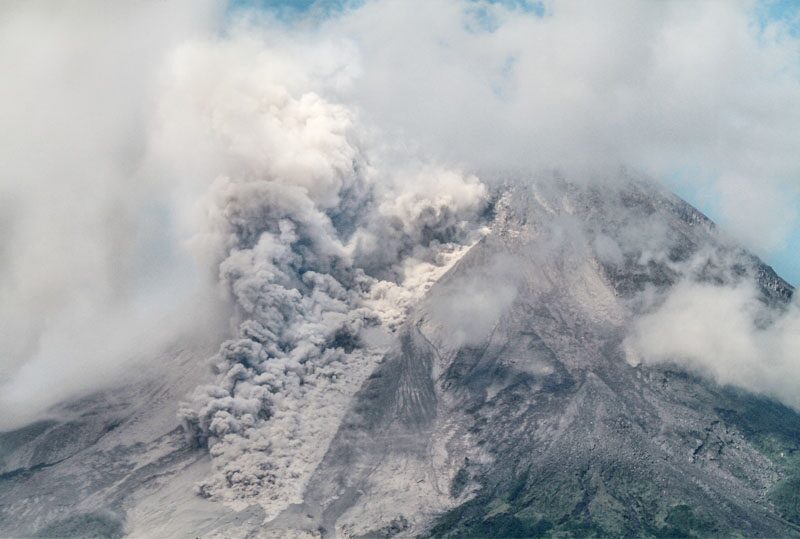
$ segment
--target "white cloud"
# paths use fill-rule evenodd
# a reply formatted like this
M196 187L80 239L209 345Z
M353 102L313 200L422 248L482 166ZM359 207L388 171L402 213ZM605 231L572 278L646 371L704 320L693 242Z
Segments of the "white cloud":
M477 274L446 282L430 299L431 322L448 334L454 346L483 344L517 297L519 260L499 257Z
M800 41L778 20L761 27L756 18L758 3L727 1L692 3L615 0L610 2L545 1L545 17L496 4L450 0L387 0L368 3L310 33L305 39L350 39L359 56L356 82L339 90L343 100L352 100L364 113L364 119L417 142L422 151L470 165L544 168L559 167L579 176L624 164L659 178L684 169L698 170L696 180L727 198L744 183L759 194L744 212L738 203L722 204L721 220L752 248L777 248L791 230L776 223L773 200L790 197L796 200L800 186L800 130ZM484 31L474 18L479 7L494 21L494 31ZM756 238L771 238L766 245Z
M341 88L347 77L335 75L349 49L333 54L325 43L306 44L244 25L223 39L207 38L184 43L171 53L161 73L154 132L150 144L152 169L164 171L176 182L176 211L190 216L184 222L203 261L217 271L220 285L234 302L237 331L212 360L216 377L212 384L200 386L180 410L188 438L209 446L215 470L198 488L203 495L234 504L259 502L270 515L298 499L351 397L382 355L360 349L361 330L398 320L427 279L419 273L435 273L471 237L488 192L475 176L382 144L378 132L365 128L356 109L324 96L331 79Z
M120 365L148 347L143 345L142 334L170 319L171 328L177 317L172 312L190 291L180 284L192 279L174 273L187 269L170 231L170 218L159 179L140 174L146 143L148 109L158 66L165 51L190 36L209 31L217 10L210 2L147 2L110 4L98 1L77 3L7 2L0 7L0 69L5 74L0 89L0 253L0 404L3 409L0 429L31 419L61 399L97 389L119 374ZM175 337L154 332L161 340Z
M798 229L798 201L789 188L777 185L765 187L761 182L746 179L740 176L723 176L714 184L718 195L719 212L725 217L725 229L758 254L762 255L784 247L787 239Z
M800 396L797 390L800 385L800 305L795 301L782 313L769 312L758 298L758 293L750 283L741 283L735 286L721 286L685 281L675 286L660 306L653 311L637 320L627 344L630 351L638 355L637 359L649 363L673 363L710 378L721 384L731 384L754 392L771 395L800 411Z

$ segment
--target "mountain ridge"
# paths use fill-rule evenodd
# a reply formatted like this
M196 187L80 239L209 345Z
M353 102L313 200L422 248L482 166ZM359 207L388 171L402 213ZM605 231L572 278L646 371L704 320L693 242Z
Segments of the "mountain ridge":
M800 535L791 513L792 496L782 502L774 496L800 469L776 456L800 445L800 415L771 399L720 386L675 366L635 363L624 342L630 321L653 306L641 299L649 291L667 291L689 273L699 280L721 284L750 279L758 285L763 303L778 310L790 302L794 289L759 260L718 235L712 222L679 198L638 182L610 189L559 182L520 184L501 187L493 206L490 230L461 256L412 309L386 353L352 398L334 435L303 490L302 501L287 506L270 519L271 501L254 498L232 509L196 494L191 486L212 471L206 450L189 446L175 416L177 401L204 378L194 366L208 349L183 352L175 371L158 384L133 387L117 397L117 410L101 395L75 404L79 417L66 424L43 423L0 435L3 458L0 533L12 535L68 535L77 528L111 536L185 532L217 535L285 536L290 533L329 536L395 536L673 535L745 533L753 535ZM168 409L174 415L149 432L134 418L165 414ZM753 418L768 418L771 431L754 433ZM70 433L79 439L70 452L58 432ZM37 500L23 512L13 500ZM80 500L64 499L77 488ZM161 395L159 408L148 395Z

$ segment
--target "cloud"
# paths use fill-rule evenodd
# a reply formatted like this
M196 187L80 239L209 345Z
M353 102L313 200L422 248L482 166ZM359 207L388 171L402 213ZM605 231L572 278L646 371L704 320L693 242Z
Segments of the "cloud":
M184 224L195 233L192 242L201 260L218 271L219 286L233 302L238 330L212 360L216 380L198 388L179 411L189 440L209 447L216 471L198 486L200 494L233 503L257 497L270 513L298 500L350 397L380 359L380 351L362 349L362 336L385 320L390 331L424 278L414 272L436 273L448 255L472 240L489 192L474 175L379 144L377 134L362 123L357 110L323 96L329 76L338 69L340 55L327 56L325 45L299 52L247 25L223 39L200 39L177 47L162 70L150 166L174 175L181 196L194 203L183 204Z
M721 178L716 183L719 211L726 218L725 229L757 253L762 254L776 251L782 248L797 228L798 224L798 212L797 197L793 196L789 187L764 188L760 183L749 181L744 177L734 176Z
M797 126L800 107L800 40L783 21L759 18L758 2L704 2L690 6L680 2L639 2L622 0L600 3L561 1L543 2L544 9L524 11L513 3L387 0L367 3L315 28L306 39L350 40L357 55L357 82L340 89L341 100L359 105L365 120L416 142L425 152L469 165L490 167L561 168L576 180L622 164L656 178L666 178L675 171L694 170L692 181L723 198L719 219L750 247L763 253L778 247L796 223L795 212L781 212L787 225L776 224L776 200L798 199L800 162L794 150L800 142Z
M754 285L747 281L734 285L721 286L687 280L676 285L658 307L636 321L628 344L641 361L648 363L669 363L676 364L726 385L734 385L747 390L772 396L800 411L800 403L797 388L800 383L800 363L797 358L800 347L800 306L795 300L782 313L767 309Z
M183 256L171 231L169 208L162 203L165 191L159 181L141 174L147 138L146 111L151 98L158 65L165 51L188 37L209 31L218 10L209 2L149 2L112 6L97 2L54 6L46 2L6 2L0 9L0 67L7 77L0 90L0 228L0 404L4 408L0 428L9 428L38 416L62 399L94 391L120 376L120 367L137 355L143 336L168 319L176 333L183 324L180 315L174 313L180 302L189 301L191 291L184 285L193 266Z
M476 345L485 342L504 314L508 311L517 295L517 279L512 275L514 266L520 261L509 259L495 260L479 274L457 279L446 283L430 300L431 321L449 335L454 346L465 346Z

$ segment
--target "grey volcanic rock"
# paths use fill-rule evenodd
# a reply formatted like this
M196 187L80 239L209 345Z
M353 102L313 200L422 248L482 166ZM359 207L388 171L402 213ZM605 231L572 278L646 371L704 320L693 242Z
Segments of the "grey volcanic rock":
M194 536L199 535L284 537L293 535L365 537L698 536L800 536L800 501L790 486L800 482L800 415L770 399L723 387L669 365L653 366L635 360L625 341L633 321L649 307L648 298L668 290L688 274L703 282L730 283L749 280L757 284L764 305L780 311L791 298L794 290L769 268L722 236L708 219L680 199L648 185L628 181L604 188L555 182L498 186L487 233L427 293L394 336L388 352L353 398L337 432L309 481L302 499L265 523L263 510L255 504L237 511L196 495L191 487L210 471L207 453L187 443L174 416L178 400L203 379L191 365L203 354L184 354L170 377L135 384L116 396L113 407L106 396L73 404L76 412L70 421L42 423L0 436L0 535Z
M151 371L134 379L124 386L70 403L57 412L67 419L43 421L15 431L0 434L0 537L119 537L129 534L142 537L170 537L194 534L207 534L210 530L223 527L236 534L238 521L247 521L247 512L225 520L231 511L195 496L192 485L210 471L208 453L188 444L176 414L179 400L208 377L202 365L213 347L196 344L183 350L170 351L150 366ZM260 524L262 518L253 518L251 526Z
M780 304L791 298L792 288L754 258L719 238L709 220L681 200L636 183L608 192L562 184L547 194L524 187L511 188L497 203L493 230L435 285L401 332L397 345L365 385L308 487L304 504L291 508L269 525L276 531L299 527L325 535L382 536L534 536L543 534L680 536L741 534L772 537L797 534L799 528L782 518L767 495L784 472L731 417L752 405L751 398L673 369L630 364L623 346L626 329L639 308L635 299L647 286L666 289L680 279L679 266L711 244L718 260L735 260L732 266L716 267L710 261L700 277L707 280L757 279L766 302ZM780 421L797 422L797 414L768 400L756 400ZM652 261L642 264L642 253L655 234L662 234ZM617 247L613 257L597 254L600 233ZM516 291L513 299L495 304L510 286Z

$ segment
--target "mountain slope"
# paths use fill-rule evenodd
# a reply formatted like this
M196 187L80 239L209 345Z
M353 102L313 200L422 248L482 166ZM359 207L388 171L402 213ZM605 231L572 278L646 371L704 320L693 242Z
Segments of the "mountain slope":
M157 361L145 365L148 369L122 386L67 404L54 414L54 419L42 421L21 429L0 434L0 537L118 537L128 534L139 536L179 536L191 529L195 533L207 533L210 529L225 528L235 531L234 523L225 520L229 510L195 496L192 485L210 472L208 453L188 444L176 414L179 402L193 387L210 377L203 366L215 346L210 343L194 343L182 349L168 351Z
M718 259L736 259L735 275L759 280L765 302L780 304L791 297L792 289L761 263L719 239L708 220L680 200L639 185L627 185L612 195L565 184L548 194L524 187L512 188L498 203L492 231L437 283L410 318L395 347L365 385L310 484L303 505L291 509L271 524L275 528L299 526L328 535L530 536L558 532L582 535L641 534L655 536L743 533L764 536L796 534L800 528L782 518L768 495L785 471L740 424L754 407L771 419L778 435L786 424L797 424L798 414L771 401L728 390L670 368L631 364L624 345L626 329L639 311L635 299L647 285L669 289L681 276L672 268L713 244ZM641 263L640 239L623 236L656 221L663 226L666 262ZM598 255L596 238L598 231L622 248L613 263ZM729 269L707 266L703 279L724 279ZM795 432L783 441L796 449L799 441Z
M208 344L165 356L166 371L132 381L125 388L69 405L72 420L41 423L0 436L0 536L288 536L292 535L369 537L594 535L697 536L742 534L767 537L800 535L800 502L794 488L800 479L800 415L776 401L714 383L672 365L643 361L627 340L633 323L674 287L687 278L719 284L754 282L765 309L785 310L794 290L769 268L722 236L708 219L678 198L636 181L601 187L556 181L514 182L499 185L485 236L462 255L413 308L389 341L388 350L351 400L330 442L319 440L321 461L314 466L299 503L279 505L291 497L267 490L234 503L195 494L194 485L213 472L207 451L188 442L176 417L178 402L209 376L196 366L212 354ZM384 346L363 338L357 345L374 355Z

